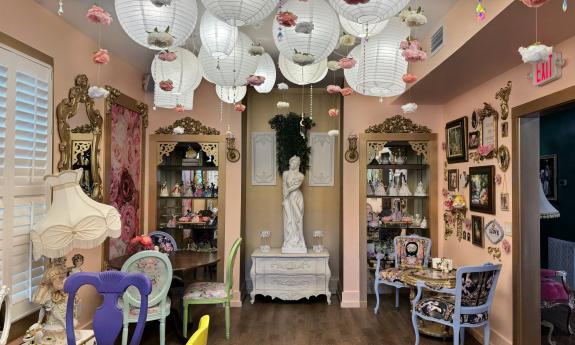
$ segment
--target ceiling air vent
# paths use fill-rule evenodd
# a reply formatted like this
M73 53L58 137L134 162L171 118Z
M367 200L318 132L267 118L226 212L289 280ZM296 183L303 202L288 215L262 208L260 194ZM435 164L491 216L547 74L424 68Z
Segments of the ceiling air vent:
M431 56L435 55L436 52L440 50L444 43L444 31L443 24L431 37Z

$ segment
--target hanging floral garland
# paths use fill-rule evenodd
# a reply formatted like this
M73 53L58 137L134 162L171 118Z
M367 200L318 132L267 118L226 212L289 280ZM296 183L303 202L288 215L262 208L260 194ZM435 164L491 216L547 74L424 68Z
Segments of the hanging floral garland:
M276 131L277 155L277 162L278 170L280 174L289 169L289 159L295 155L301 159L300 170L304 175L309 166L309 156L312 148L308 146L307 137L307 132L316 125L308 116L303 118L295 113L291 112L286 115L275 115L269 122L271 128ZM300 135L303 131L304 136Z

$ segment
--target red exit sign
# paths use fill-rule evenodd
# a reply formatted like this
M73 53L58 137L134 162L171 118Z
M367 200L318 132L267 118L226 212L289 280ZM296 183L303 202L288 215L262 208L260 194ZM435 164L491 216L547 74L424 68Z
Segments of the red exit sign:
M553 54L549 55L548 59L543 62L540 62L532 65L532 72L531 76L533 85L537 86L541 86L551 82L558 79L562 77L562 70L563 62L562 58L561 53L554 52Z

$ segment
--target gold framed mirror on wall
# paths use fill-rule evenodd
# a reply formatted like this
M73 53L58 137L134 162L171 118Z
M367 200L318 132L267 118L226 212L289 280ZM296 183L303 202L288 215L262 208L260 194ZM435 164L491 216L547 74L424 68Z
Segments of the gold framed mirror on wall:
M82 189L93 199L97 201L103 201L102 180L100 173L99 159L103 120L99 110L95 109L94 100L88 95L89 83L87 75L81 74L76 77L74 86L69 91L69 95L59 103L56 109L57 124L59 139L59 146L60 158L58 164L58 171L82 168L84 173L80 182Z

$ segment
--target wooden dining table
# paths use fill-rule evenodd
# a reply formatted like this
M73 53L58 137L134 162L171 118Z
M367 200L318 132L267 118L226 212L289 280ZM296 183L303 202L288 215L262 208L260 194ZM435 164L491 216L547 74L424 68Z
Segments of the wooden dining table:
M215 264L221 259L218 256L217 252L196 252L188 250L178 250L168 254L174 273L183 273L184 271L191 270ZM109 267L114 269L121 270L122 266L128 259L131 255L125 255L109 260Z

